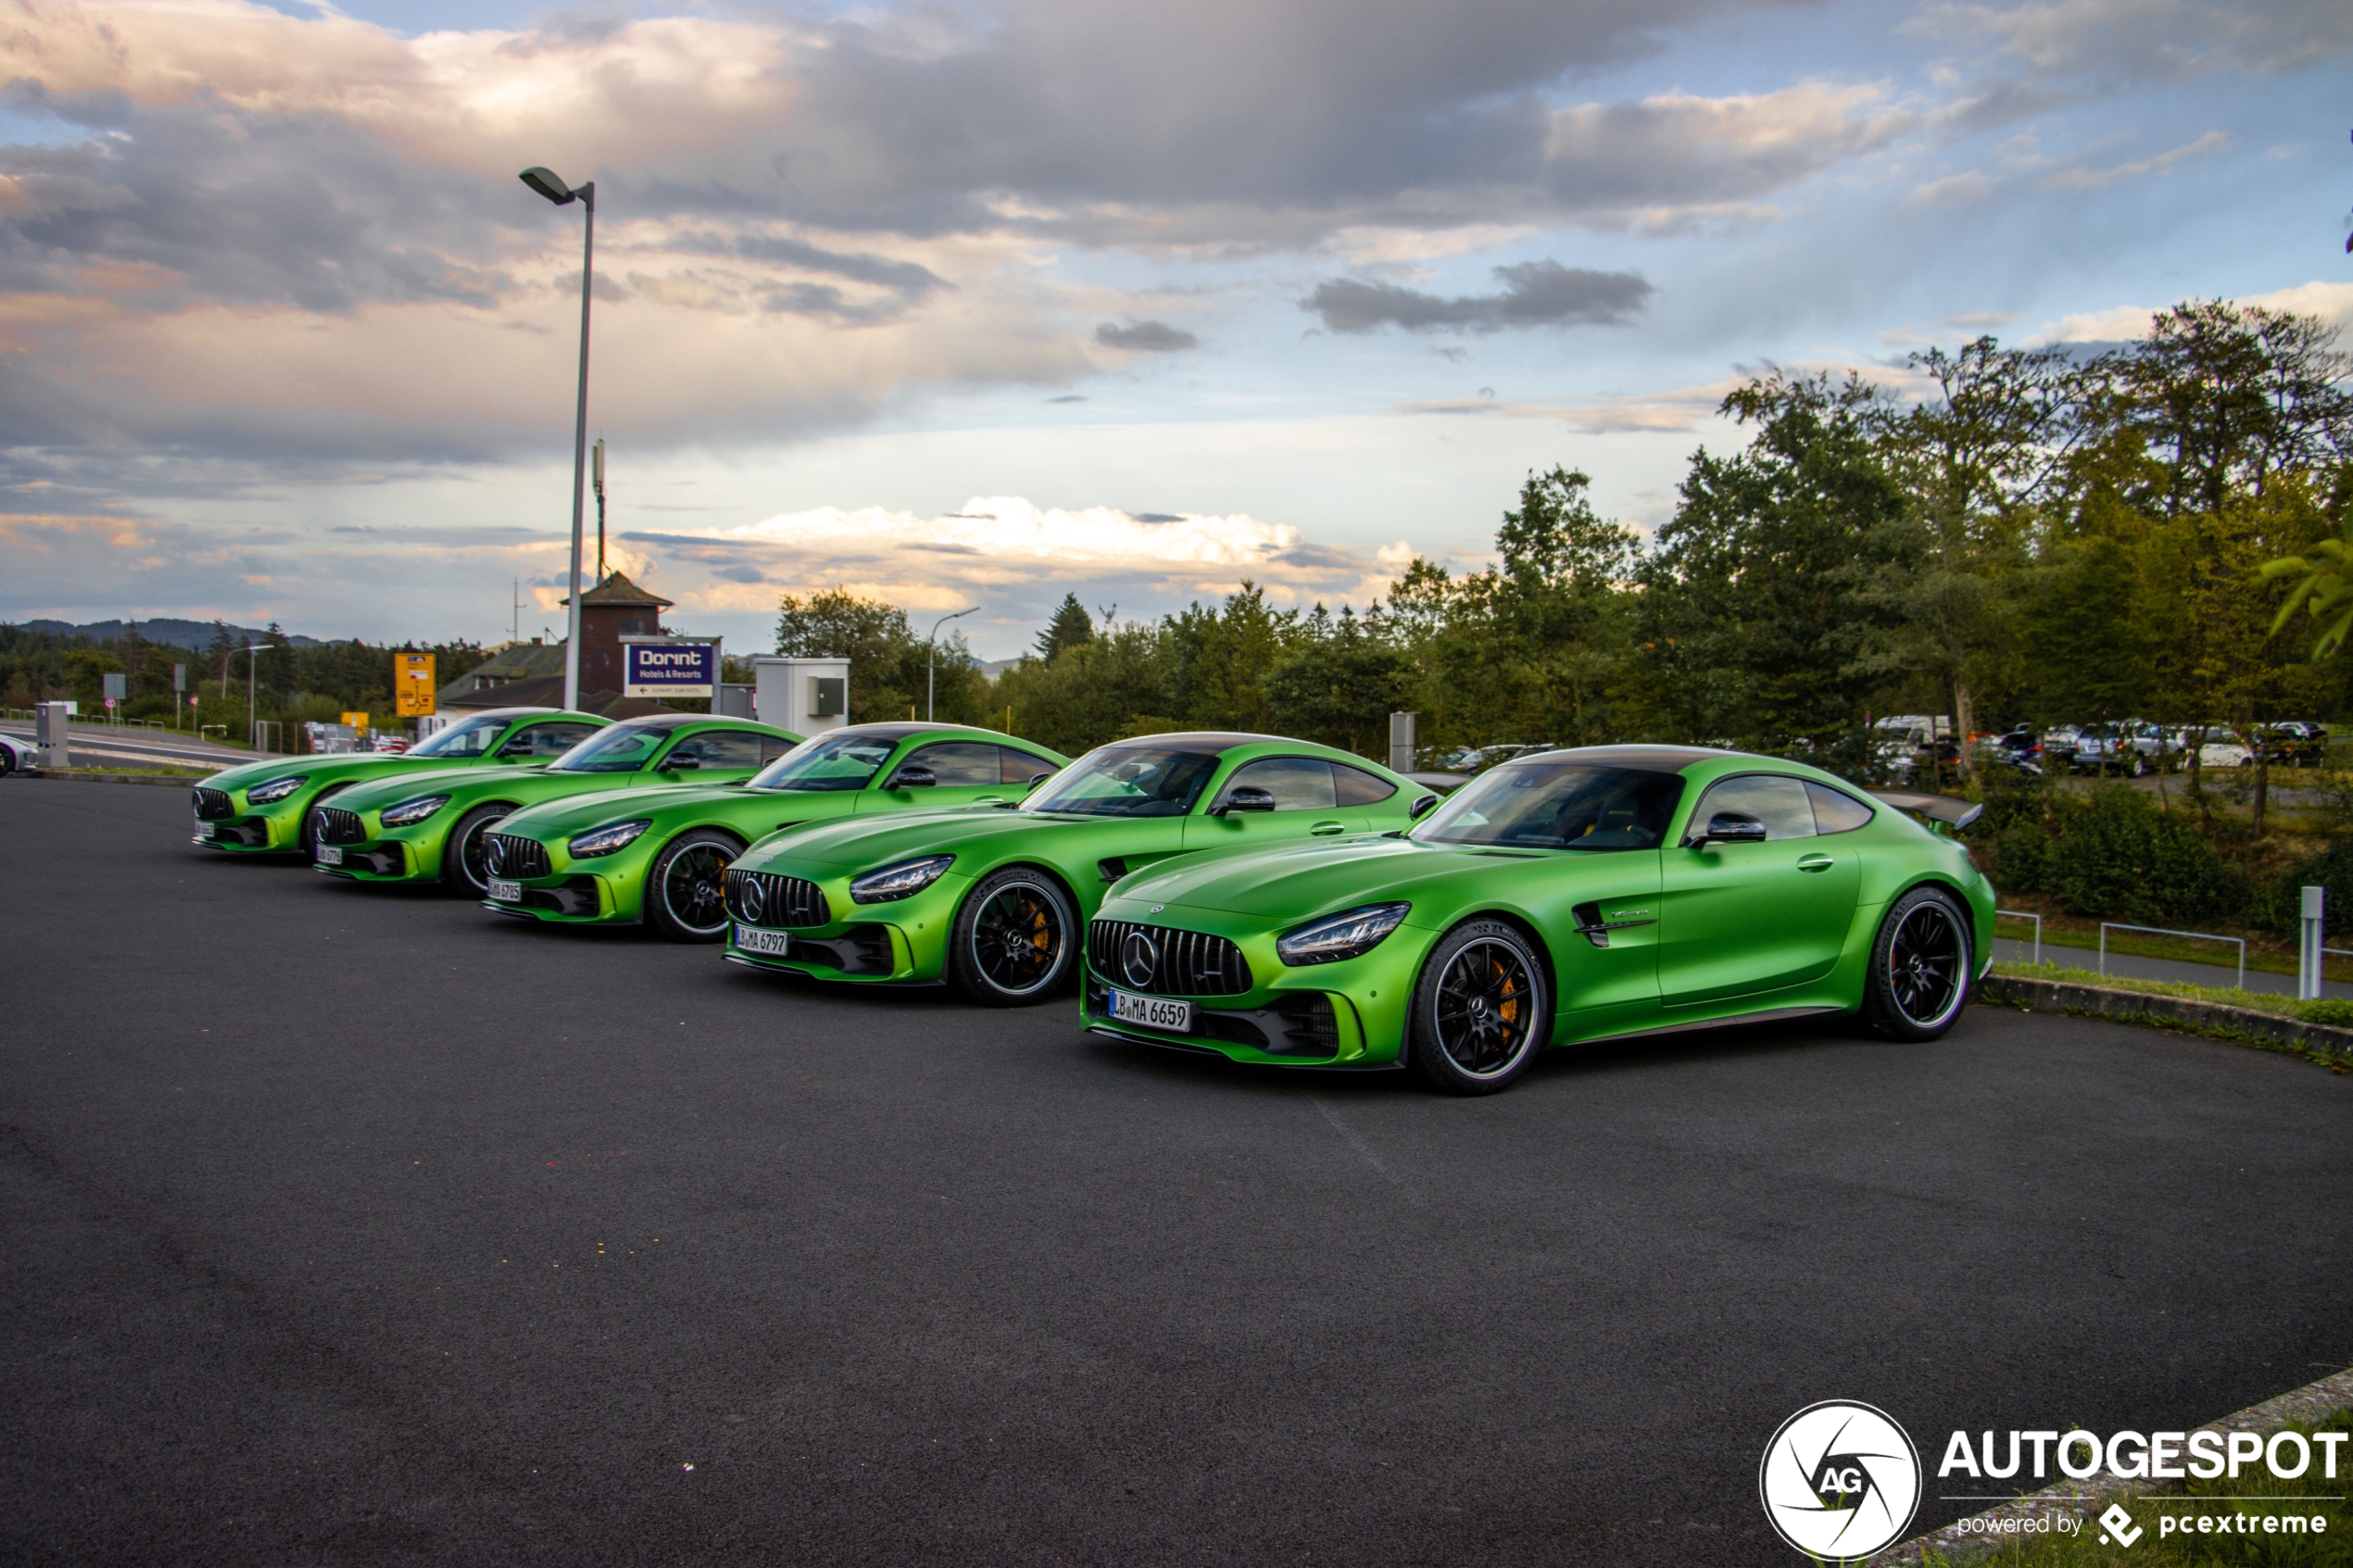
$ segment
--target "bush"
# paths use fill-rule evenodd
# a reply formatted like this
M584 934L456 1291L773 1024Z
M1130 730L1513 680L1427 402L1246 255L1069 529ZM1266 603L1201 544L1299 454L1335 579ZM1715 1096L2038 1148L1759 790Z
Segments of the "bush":
M2259 883L2250 891L2247 923L2270 934L2292 939L2298 934L2301 918L2301 888L2307 884L2324 887L2326 929L2333 936L2353 932L2353 839L2342 839L2324 851L2303 858L2274 878Z
M2086 799L2053 799L2040 823L2022 811L1994 838L1992 858L1998 884L2024 891L2045 891L2076 915L2177 926L2221 921L2238 913L2248 902L2245 879L2190 823L2158 811L2141 792L2120 784L2098 789Z

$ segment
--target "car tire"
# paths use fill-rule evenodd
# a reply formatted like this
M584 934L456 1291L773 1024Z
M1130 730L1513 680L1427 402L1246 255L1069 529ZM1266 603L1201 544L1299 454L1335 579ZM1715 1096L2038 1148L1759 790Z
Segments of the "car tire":
M1008 867L983 878L967 895L957 911L950 935L949 980L967 997L982 1005L1000 1007L1030 1006L1045 1001L1063 988L1075 972L1082 936L1074 900L1055 876L1032 867Z
M1972 923L1968 912L1950 893L1933 885L1917 887L1898 897L1887 911L1871 948L1863 1005L1864 1019L1874 1032L1889 1039L1923 1042L1939 1038L1952 1027L1969 1000L1974 978Z
M678 835L661 850L648 869L645 895L645 920L662 937L679 943L715 943L724 938L728 921L725 897L726 869L743 851L743 845L730 835L714 830L695 830Z
M1407 1026L1407 1065L1429 1089L1459 1096L1491 1095L1508 1087L1533 1059L1548 1034L1551 1013L1545 969L1533 945L1519 929L1500 920L1475 919L1460 924L1440 940L1425 961L1413 996Z
M482 806L467 813L451 831L443 851L441 881L447 889L459 896L478 899L488 897L484 839L486 831L513 811L514 807L503 803Z
M334 785L321 791L304 810L298 833L297 847L305 859L314 859L318 845L316 812L335 794L349 785Z

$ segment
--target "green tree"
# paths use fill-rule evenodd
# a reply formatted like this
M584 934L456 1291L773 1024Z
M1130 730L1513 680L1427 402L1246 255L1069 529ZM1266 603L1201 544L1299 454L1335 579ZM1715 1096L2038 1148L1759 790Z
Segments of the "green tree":
M1094 637L1094 624L1073 593L1067 594L1045 630L1040 633L1035 644L1038 658L1050 663L1063 651L1087 645Z
M929 648L925 640L913 637L905 611L885 601L863 597L838 587L803 596L782 596L776 636L776 653L789 657L847 658L850 664L848 718L854 723L924 716ZM932 671L935 713L941 721L977 723L985 718L987 684L974 666L966 641L957 631L940 640Z
M1284 734L1335 746L1375 759L1385 760L1389 715L1402 707L1412 674L1404 655L1388 644L1377 614L1359 619L1346 605L1335 619L1319 603L1303 622L1304 641L1268 672L1265 690L1275 726Z

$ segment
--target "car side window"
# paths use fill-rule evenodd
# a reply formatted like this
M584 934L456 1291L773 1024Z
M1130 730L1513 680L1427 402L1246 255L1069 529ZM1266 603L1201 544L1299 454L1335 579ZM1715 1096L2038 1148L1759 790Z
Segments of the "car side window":
M900 768L920 767L931 770L939 787L993 786L1003 783L1002 767L998 755L1000 748L985 743L954 742L931 744L918 748L900 764Z
M1337 805L1344 807L1365 806L1386 800L1395 794L1396 786L1366 771L1343 764L1332 764Z
M1858 829L1872 821L1876 813L1874 809L1843 792L1808 781L1804 786L1812 805L1818 831L1822 835L1835 834Z
M1708 790L1692 819L1692 829L1703 827L1719 812L1737 812L1757 820L1767 826L1768 841L1815 836L1818 831L1813 808L1803 781L1784 776L1754 774L1722 780Z
M1026 784L1030 779L1041 772L1056 771L1056 765L1039 757L1009 747L998 747L1000 769L1000 783L1010 784Z
M501 756L555 757L561 754L597 732L598 726L573 722L535 723L523 728L501 748Z
M760 759L762 766L774 761L790 752L796 744L780 737L761 736Z
M753 732L705 732L682 740L665 757L661 765L665 770L676 768L682 760L690 760L702 770L754 769L761 765L762 737Z
M1276 810L1332 809L1338 803L1331 764L1321 759L1296 758L1270 758L1250 762L1238 769L1228 781L1226 791L1227 797L1237 788L1252 787L1267 790L1274 797Z

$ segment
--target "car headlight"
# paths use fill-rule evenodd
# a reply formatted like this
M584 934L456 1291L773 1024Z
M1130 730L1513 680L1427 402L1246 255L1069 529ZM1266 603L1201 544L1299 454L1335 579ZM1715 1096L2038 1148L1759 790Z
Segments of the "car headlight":
M636 840L650 825L650 820L635 820L603 827L569 840L567 846L570 855L575 859L595 857L616 852Z
M906 898L928 886L949 869L955 858L951 855L940 855L892 865L852 879L849 887L854 901L862 905Z
M1277 941L1277 951L1283 964L1297 967L1355 958L1376 947L1402 922L1410 909L1409 903L1398 902L1363 907L1316 921L1289 932Z
M450 797L444 795L421 797L399 803L384 809L380 815L381 823L386 827L401 827L414 824L429 818L447 804Z
M298 775L272 781L245 791L247 803L254 806L269 805L283 799L296 792L307 781L307 776Z

